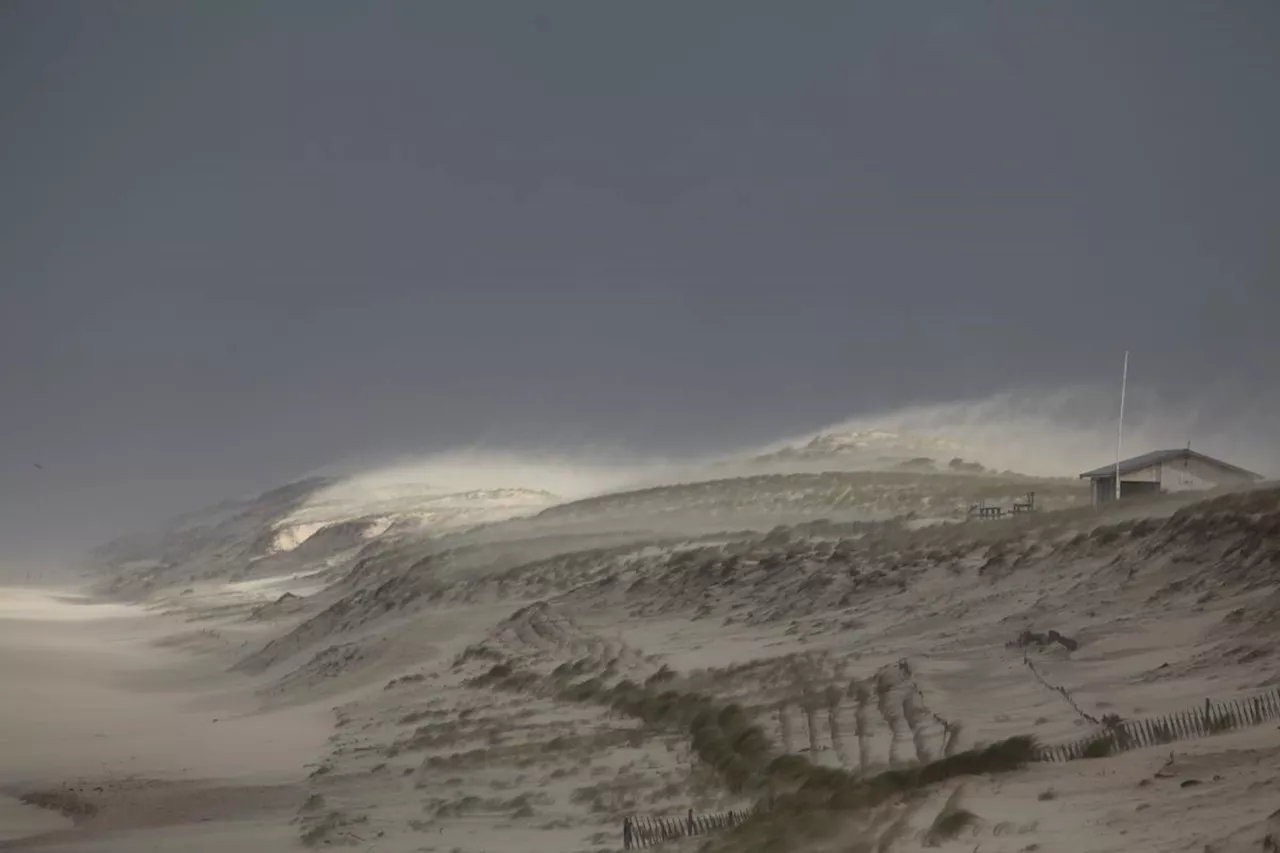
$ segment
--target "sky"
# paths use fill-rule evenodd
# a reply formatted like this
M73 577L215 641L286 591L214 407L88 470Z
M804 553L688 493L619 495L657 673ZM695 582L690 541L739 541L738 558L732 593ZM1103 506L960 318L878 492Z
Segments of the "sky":
M1280 4L1265 0L1214 3L1142 0L1123 3L927 2L447 2L7 0L0 4L0 560L62 554L159 516L258 490L342 461L494 445L685 457L760 443L897 408L1116 380L1123 349L1134 351L1134 385L1176 409L1208 393L1255 407L1276 400L1280 342L1280 96Z

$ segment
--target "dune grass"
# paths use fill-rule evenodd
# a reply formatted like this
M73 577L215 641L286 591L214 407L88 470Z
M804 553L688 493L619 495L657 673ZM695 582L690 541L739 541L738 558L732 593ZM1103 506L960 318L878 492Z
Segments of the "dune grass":
M729 792L757 796L766 807L745 821L724 839L726 849L766 853L789 850L805 839L829 838L849 825L850 818L873 816L896 803L907 802L909 810L918 807L928 787L960 777L1008 772L1020 769L1037 758L1038 745L1032 736L1018 736L911 767L893 769L866 777L841 769L817 766L803 756L779 752L745 709L736 703L722 703L703 693L676 689L678 678L665 672L641 685L625 679L609 687L594 677L575 682L561 675L555 695L563 701L601 703L661 731L686 733L699 760L714 769ZM975 823L977 817L957 805L939 816L931 830L937 838L953 837ZM494 687L518 688L546 680L529 673L501 673L490 680ZM906 818L900 814L894 822L902 832Z

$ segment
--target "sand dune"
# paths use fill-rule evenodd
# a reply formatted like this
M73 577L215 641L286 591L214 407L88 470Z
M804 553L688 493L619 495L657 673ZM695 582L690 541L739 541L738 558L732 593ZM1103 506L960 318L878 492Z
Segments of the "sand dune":
M1105 735L1111 725L1249 697L1274 687L1275 602L1280 584L1280 489L1206 499L1189 496L1097 512L1081 507L997 522L917 524L908 519L804 522L790 527L574 548L575 537L546 538L528 521L496 531L502 547L486 548L482 531L434 543L390 528L341 558L271 577L157 587L141 604L105 603L28 589L0 594L0 668L12 688L0 706L0 815L6 826L0 848L55 850L283 850L345 846L382 853L619 850L624 817L660 818L678 828L687 816L769 807L738 830L706 837L714 850L980 849L984 851L1258 851L1273 828L1280 744L1272 722L1079 761L1022 763L955 775L946 763L1028 735L1049 746ZM938 779L912 794L854 794L919 773ZM950 478L943 483L948 506L964 498ZM532 536L526 561L519 561L521 535Z

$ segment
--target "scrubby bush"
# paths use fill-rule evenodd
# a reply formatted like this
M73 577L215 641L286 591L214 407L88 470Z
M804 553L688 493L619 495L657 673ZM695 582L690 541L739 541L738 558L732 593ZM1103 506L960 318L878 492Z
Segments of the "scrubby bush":
M1085 746L1082 752L1082 757L1087 758L1103 758L1111 755L1115 750L1115 743L1110 733L1105 733L1097 736L1090 740Z

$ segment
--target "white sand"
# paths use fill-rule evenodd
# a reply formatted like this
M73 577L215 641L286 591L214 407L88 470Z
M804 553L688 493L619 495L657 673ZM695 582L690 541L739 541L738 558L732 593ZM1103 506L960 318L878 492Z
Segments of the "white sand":
M238 787L296 785L332 730L332 715L328 705L306 705L268 714L258 713L243 680L225 674L225 661L212 657L199 658L155 645L178 627L139 608L112 604L87 604L35 589L0 588L0 676L5 681L0 710L0 790L11 793L79 786L111 810L110 834L80 838L71 849L140 849L130 841L130 808L137 810L139 823L200 823L202 835L213 832L198 795L185 795L180 808L168 800L166 819L143 801L169 784L187 791L207 791L209 803ZM67 821L50 812L29 809L8 798L0 802L0 839L65 826ZM195 850L179 832L169 841L150 831L146 850ZM138 795L136 780L151 780L146 796Z

